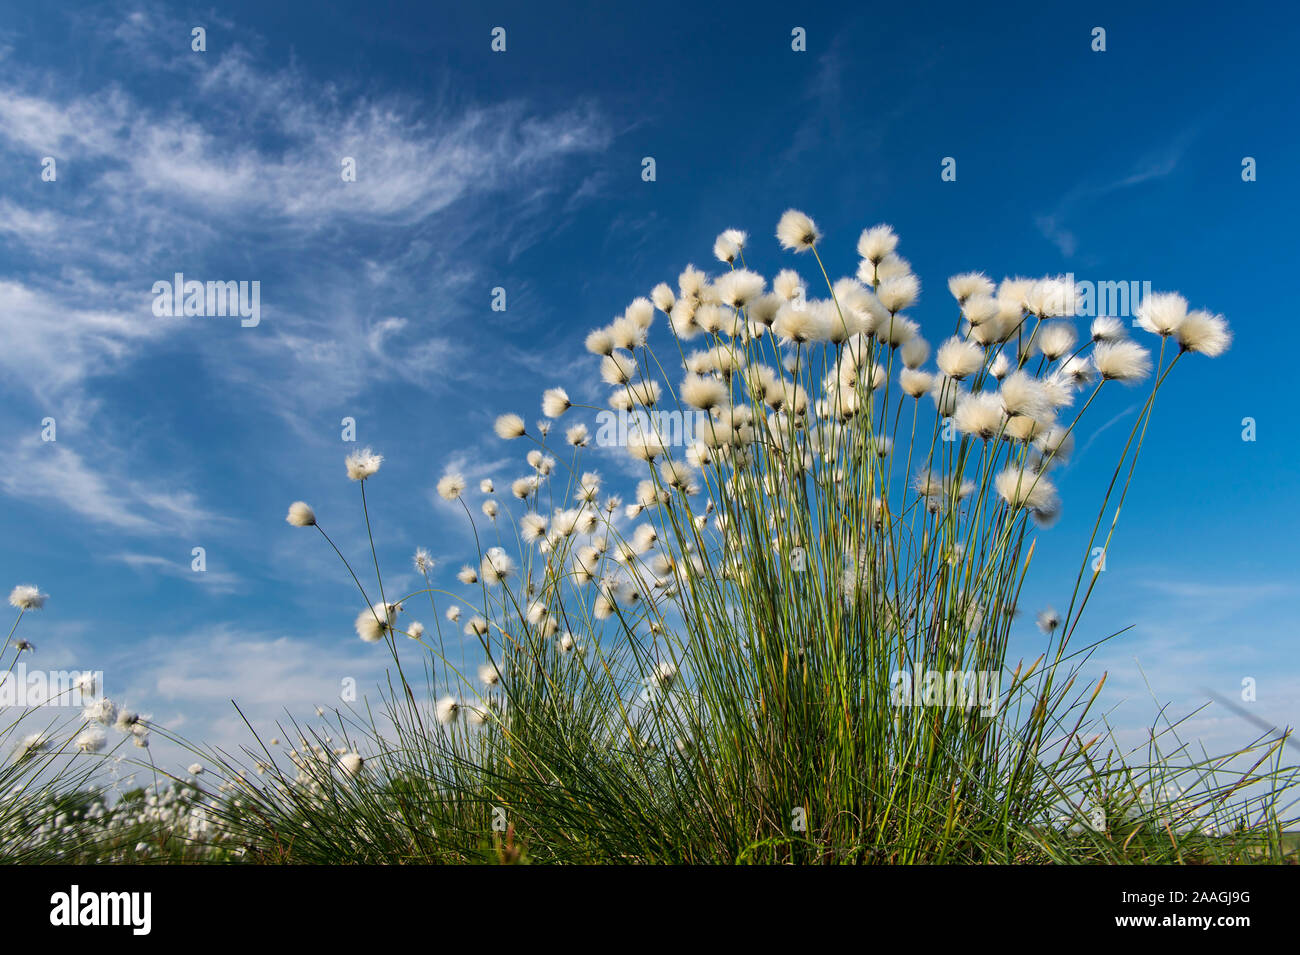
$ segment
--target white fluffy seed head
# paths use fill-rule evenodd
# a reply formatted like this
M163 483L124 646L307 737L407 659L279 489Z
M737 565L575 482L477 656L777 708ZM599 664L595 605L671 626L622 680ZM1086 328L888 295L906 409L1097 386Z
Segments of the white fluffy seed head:
M1006 376L1001 385L998 394L1004 411L1010 416L1024 416L1040 419L1050 416L1051 406L1040 381L1024 371L1019 369Z
M1053 424L1054 418L1039 419L1021 415L1008 419L1003 435L1008 442L1030 442L1042 434Z
M1109 341L1117 341L1123 339L1126 334L1124 323L1120 319L1109 316L1099 316L1093 320L1090 329L1090 337L1094 342Z
M821 237L813 220L805 214L795 209L789 209L782 216L777 225L776 237L783 248L797 252L808 251Z
M1134 342L1126 340L1102 342L1095 345L1092 356L1093 363L1102 378L1127 383L1135 382L1145 378L1151 369L1151 359L1146 349Z
M676 302L676 297L671 287L666 283L661 282L652 289L650 298L655 307L659 309L666 314L670 314Z
M521 416L513 413L507 413L499 416L494 423L494 430L497 436L504 440L510 440L523 436L526 432L526 426Z
M437 493L446 500L451 501L459 499L466 486L465 478L457 472L448 472L437 482Z
M445 725L454 723L458 719L461 705L453 696L445 696L437 701L435 708L435 713L437 721Z
M493 585L500 584L514 573L514 562L501 547L491 547L482 559L480 566L480 573L486 584Z
M948 287L952 295L959 303L964 304L969 300L977 298L991 298L995 290L994 283L981 272L969 272L952 276L948 281Z
M911 339L902 345L899 351L899 355L903 362L905 367L911 369L917 369L928 359L930 352L929 342L919 336Z
M971 326L979 326L984 325L997 319L1002 311L998 300L989 296L980 295L969 299L963 303L962 312L963 316Z
M624 312L623 318L643 332L647 331L653 324L655 305L648 297L640 296L633 300Z
M876 282L883 282L888 279L913 274L910 262L906 259L894 253L888 253L875 267Z
M1075 387L1082 387L1090 383L1094 375L1094 369L1088 356L1076 355L1065 360L1060 367L1056 374Z
M743 269L738 269L721 276L715 283L716 290L722 303L736 309L744 308L764 293L765 283L763 277L754 272Z
M778 311L772 327L774 333L779 337L788 341L801 344L810 342L827 341L830 331L824 310L811 307L810 303L783 305Z
M1231 341L1231 333L1224 318L1206 311L1199 310L1188 313L1176 330L1175 335L1181 350L1216 357L1226 351Z
M1074 439L1073 433L1066 428L1059 425L1053 425L1040 434L1035 440L1035 445L1041 453L1053 463L1062 463L1066 461L1073 449Z
M803 299L805 295L803 282L798 273L790 269L786 269L779 272L773 280L773 291L779 298L788 302Z
M999 434L1007 419L998 396L992 393L982 392L964 396L959 402L952 416L954 424L959 431L987 440L994 438Z
M355 622L355 628L358 635L364 642L372 643L380 640L391 630L396 618L396 605L388 604L386 608L380 607L367 608L359 613Z
M662 389L659 383L653 380L647 380L626 385L623 392L631 404L648 407L652 407L660 401L662 394Z
M914 398L919 398L932 388L933 381L933 375L927 371L905 368L899 374L900 386L907 395Z
M702 331L709 334L717 334L723 331L729 324L730 313L717 304L705 303L697 307L694 314L694 324Z
M350 752L343 755L338 759L341 767L347 775L354 777L360 773L364 764L364 759L358 754L354 752Z
M918 333L919 327L916 323L900 315L893 315L879 325L876 330L875 335L879 342L895 347L901 346L912 340Z
M736 229L727 229L718 236L714 243L713 250L715 257L721 262L733 265L740 256L747 238L746 232Z
M1054 487L1046 478L1030 469L1012 466L999 473L995 479L995 486L998 493L1008 505L1014 509L1025 508L1036 510L1052 508L1056 501L1056 492Z
M1077 338L1074 328L1066 322L1050 322L1042 325L1037 331L1037 344L1042 354L1050 360L1054 361L1069 353L1074 346Z
M877 297L883 306L892 314L896 314L915 303L920 291L919 280L912 274L902 274L885 279L881 281L876 293Z
M536 513L529 513L522 516L519 520L519 527L521 538L527 542L535 542L545 536L547 525L546 517Z
M544 415L550 418L557 418L564 414L572 405L566 390L560 387L554 387L543 392L542 407Z
M688 342L701 332L701 327L695 323L695 313L700 305L692 299L683 299L672 307L672 312L668 312L668 325L676 337Z
M316 524L316 518L313 510L306 502L296 501L290 505L286 518L287 522L292 525L301 527L312 526Z
M616 351L602 359L600 369L602 380L611 385L621 385L627 383L635 373L636 364L632 357L622 352Z
M938 350L936 357L936 363L941 371L948 376L959 381L969 376L982 367L984 362L984 352L976 343L953 337L945 341Z
M1042 319L1073 316L1077 310L1075 285L1068 279L1061 277L1043 279L1033 282L1023 293L1023 303L1026 310Z
M1177 293L1155 293L1143 299L1137 307L1136 314L1139 326L1150 332L1166 337L1175 333L1187 316L1187 300Z
M374 454L370 448L365 448L354 452L348 455L345 461L347 476L354 481L364 481L378 471L383 461L382 455Z
M85 729L76 737L75 746L78 751L84 753L96 753L104 749L107 742L107 736L102 729L93 726Z
M897 248L898 237L890 226L886 224L879 224L863 230L857 242L857 252L861 258L873 264L879 263Z
M620 317L614 320L608 328L615 347L624 349L632 350L645 344L645 331L635 323L625 317Z
M693 407L704 410L710 410L729 404L731 395L729 387L718 378L690 374L682 382L679 391L679 395L682 401Z
M812 303L811 307L821 313L819 320L826 330L826 340L835 344L842 344L862 331L862 323L853 309L838 305L830 299Z
M586 337L585 346L589 352L601 356L608 356L614 348L613 336L608 329L602 328L591 331Z
M689 263L679 276L679 290L681 299L691 299L698 302L701 298L707 283L707 275Z
M665 448L661 435L655 433L649 434L634 434L629 437L626 444L626 449L629 455L636 459L649 462L664 454Z

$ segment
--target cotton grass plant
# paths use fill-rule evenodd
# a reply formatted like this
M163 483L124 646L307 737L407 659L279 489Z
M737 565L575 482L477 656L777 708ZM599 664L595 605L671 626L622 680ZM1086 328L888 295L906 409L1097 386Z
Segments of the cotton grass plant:
M204 853L208 828L194 786L160 784L159 774L147 758L150 735L149 719L102 696L95 673L79 673L67 686L37 700L17 699L23 688L15 668L23 657L31 658L37 647L18 632L26 615L43 610L49 597L33 585L19 584L12 589L7 602L17 611L0 651L0 684L7 684L17 702L0 706L0 849L0 861L25 863L56 862L150 861L161 856L176 861ZM123 764L147 770L154 780L145 788L121 789ZM147 759L127 759L124 753L143 753Z
M1219 758L1193 754L1170 722L1154 727L1146 751L1123 752L1094 708L1102 683L1082 673L1090 649L1074 640L1098 577L1087 556L1110 545L1163 386L1176 367L1224 352L1231 338L1225 321L1171 293L1148 297L1138 313L1142 342L1117 318L1102 317L1078 334L1073 289L1065 280L955 275L925 315L932 340L920 333L920 282L884 224L861 233L857 275L832 281L821 259L821 232L805 213L787 211L775 233L792 262L769 279L750 268L746 233L730 229L716 239L714 275L690 266L585 338L607 407L574 402L592 383L558 383L543 393L539 422L511 410L494 419L494 436L520 450L519 472L481 481L476 500L460 473L444 473L437 492L459 508L476 544L449 588L422 550L414 561L426 586L406 595L387 592L365 498L383 459L367 449L347 458L347 476L359 484L371 546L364 560L348 561L304 502L290 507L289 524L316 529L344 563L362 599L353 627L362 641L385 644L395 663L378 705L333 711L325 728L291 728L296 747L209 754L239 805L224 822L264 859L325 861L880 862L1239 860L1277 857L1291 779L1276 735ZM1140 389L1143 404L1108 482L1095 490L1096 518L1059 610L1020 606L1037 539L1066 507L1057 482L1093 410L1123 389ZM994 693L979 705L908 705L897 674L992 674ZM1043 640L1028 660L1010 654L1013 624L1023 609L1037 618ZM610 483L589 460L611 465L610 454L627 455L640 478ZM597 447L613 412L632 424L619 448Z

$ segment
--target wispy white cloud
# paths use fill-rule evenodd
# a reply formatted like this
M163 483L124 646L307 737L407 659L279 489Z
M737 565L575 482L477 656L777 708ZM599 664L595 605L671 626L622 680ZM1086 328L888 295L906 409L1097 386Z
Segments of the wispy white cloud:
M78 396L88 377L107 373L126 362L139 348L164 336L167 326L142 320L139 312L149 306L144 289L136 298L136 310L130 307L124 290L82 274L73 280L53 282L44 289L18 281L0 279L0 333L6 345L0 352L0 364L10 388L17 385L35 400L44 403L51 412L68 396Z
M223 623L185 633L151 636L135 642L129 655L110 659L104 667L106 688L119 703L149 714L155 723L191 742L234 750L256 743L234 704L264 740L281 734L276 726L293 719L319 725L315 707L346 708L343 692L355 686L357 702L377 698L388 658L383 648L363 644L349 631L312 637L281 635ZM152 748L160 766L184 766L193 756L157 735Z
M1115 193L1152 181L1164 178L1174 173L1195 136L1195 130L1189 130L1166 146L1144 155L1125 171L1110 178L1099 178L1082 182L1066 192L1051 210L1035 216L1035 225L1041 234L1055 245L1065 258L1073 258L1079 251L1080 241L1068 223L1080 207L1100 202Z
M146 553L124 552L112 555L109 559L123 564L138 572L150 576L158 575L183 580L208 589L215 593L232 593L240 590L242 582L239 575L231 572L208 568L198 572L193 568L192 563Z
M192 492L167 490L124 474L120 466L107 471L91 465L80 453L66 443L44 442L34 436L20 442L6 457L0 471L0 490L13 497L47 505L57 505L79 518L117 531L144 534L187 531L200 526L210 527L223 523L224 519L204 508Z
M554 171L572 158L602 150L611 137L604 119L586 104L540 113L523 100L481 105L435 91L426 101L402 94L370 95L312 79L293 68L267 68L240 42L181 58L157 55L190 29L161 8L145 4L94 34L137 68L101 89L79 89L13 63L0 85L0 162L53 154L64 181L15 187L0 199L0 244L31 267L0 275L1 392L88 436L113 409L103 387L164 346L183 348L247 407L274 413L297 429L319 411L399 381L431 392L475 373L474 355L465 339L466 321L491 284L478 272L484 249L505 243L510 256L545 237L549 208L571 202L575 186ZM71 513L122 532L149 533L214 517L171 462L149 461L160 488L145 486L110 439L46 448L26 442L0 464L0 489L12 496L66 507ZM261 280L264 323L229 342L219 334L193 336L186 320L159 319L150 312L152 282L177 270L201 278ZM149 71L163 69L188 95L162 100L146 96ZM356 182L342 181L343 158L356 160ZM195 275L206 263L220 275ZM75 168L77 189L63 183Z

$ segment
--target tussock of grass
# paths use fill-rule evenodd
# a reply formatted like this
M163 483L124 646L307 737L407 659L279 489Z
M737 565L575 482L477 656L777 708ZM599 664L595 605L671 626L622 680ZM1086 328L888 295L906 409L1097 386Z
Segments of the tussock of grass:
M691 268L588 338L615 409L676 412L644 423L623 442L645 478L626 505L581 464L593 430L568 426L599 409L572 401L589 383L546 392L542 409L565 425L500 416L497 437L527 445L526 473L471 509L463 475L444 474L438 493L462 507L477 544L454 592L435 584L428 555L416 554L426 586L406 595L388 593L366 502L383 460L368 449L348 457L372 544L363 561L349 561L305 503L294 503L288 522L319 531L361 593L357 634L392 654L389 682L375 703L332 711L323 725L280 727L291 746L253 744L237 755L194 746L217 779L209 810L222 839L255 862L816 863L1278 862L1295 855L1284 831L1294 779L1275 734L1223 756L1196 755L1170 720L1155 725L1143 750L1124 752L1095 706L1102 685L1084 671L1092 648L1075 635L1099 575L1088 557L1111 543L1163 383L1186 356L1227 348L1226 324L1172 296L1157 297L1140 322L1159 337L1155 359L1113 322L1076 346L1070 288L1060 280L991 282L979 275L955 276L953 332L935 351L938 373L921 369L930 352L907 315L920 291L887 226L863 233L858 280L831 281L823 268L811 219L789 212L777 232L785 247L809 254L827 297L814 300L794 272L778 275L771 286L746 268L744 235L728 230L715 246L725 270L712 280ZM1010 636L1040 527L1053 523L1062 505L1054 483L1090 410L1121 387L1150 379L1145 401L1106 486L1096 488L1096 516L1063 612L1041 613L1042 649L1031 661L1011 657ZM997 682L979 705L902 705L897 673L987 674ZM684 442L671 430L693 409L703 409L699 429ZM656 308L668 316L668 333L654 334Z

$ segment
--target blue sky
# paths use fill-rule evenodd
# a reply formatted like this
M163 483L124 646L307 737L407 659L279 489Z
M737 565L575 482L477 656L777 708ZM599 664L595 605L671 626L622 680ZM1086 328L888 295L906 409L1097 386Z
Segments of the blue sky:
M419 545L452 570L471 552L465 527L431 489L448 466L502 480L516 471L488 426L503 409L536 414L541 389L558 383L597 396L582 336L691 261L709 268L712 238L726 226L748 229L763 272L792 264L769 237L782 210L795 205L818 219L831 273L852 274L856 234L876 221L893 223L924 288L916 316L932 339L952 323L945 278L960 271L1146 281L1228 317L1237 339L1223 359L1190 358L1162 393L1141 466L1081 636L1134 628L1097 655L1129 738L1156 712L1137 666L1178 713L1204 702L1203 686L1235 699L1243 676L1259 681L1253 711L1272 724L1300 723L1300 673L1294 648L1298 476L1287 424L1292 381L1273 363L1298 345L1285 302L1293 286L1297 200L1293 13L1263 6L1244 16L1215 5L1092 5L1085 11L927 3L889 10L757 4L712 13L698 5L384 5L104 3L60 11L9 5L0 22L0 334L0 582L38 584L52 599L23 626L39 650L28 666L104 669L109 692L188 735L233 743L242 737L226 700L236 696L256 720L332 701L343 676L372 684L385 661L350 630L359 602L329 551L282 521L290 500L308 499L346 552L365 554L356 486L343 479L342 417L388 459L370 491L383 556L398 587ZM1086 503L1132 423L1138 392L1112 395L1090 424L1115 421L1061 478L1067 515L1042 541L1030 588L1034 601L1064 603L1094 510ZM179 271L192 278L260 281L262 322L153 316L151 286ZM1219 707L1191 724L1210 747L1244 741L1252 728ZM340 157L357 158L358 182L341 182ZM1027 619L1017 640L1031 657L1038 638ZM207 52L190 51L192 27L207 28ZM492 27L507 28L507 52L490 51ZM190 571L192 547L206 548L208 572ZM790 50L792 28L806 28L807 52ZM1094 26L1107 29L1107 51L1089 49ZM1258 181L1241 181L1244 156L1258 161ZM1245 416L1257 419L1258 441L1240 440ZM495 286L507 289L507 311L489 309ZM41 181L44 156L57 159L57 181ZM41 441L43 418L57 420L57 442ZM940 181L945 156L957 160L957 181ZM656 158L657 181L641 181L644 156Z

